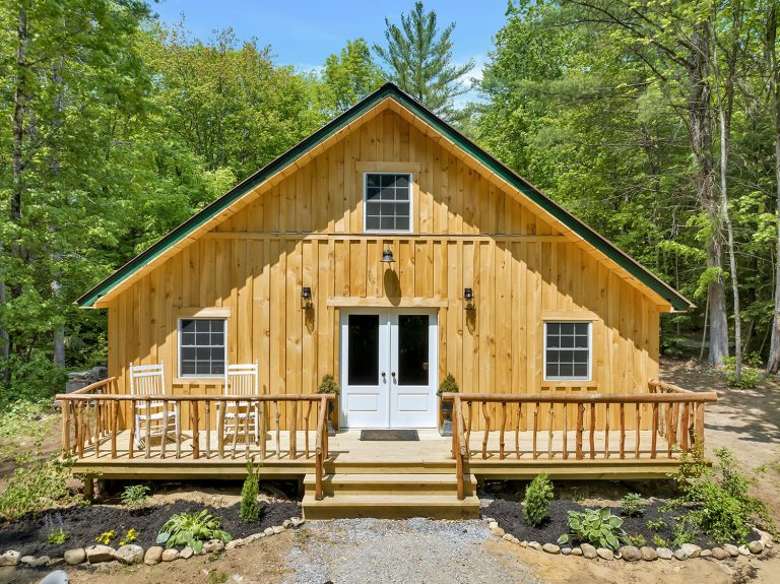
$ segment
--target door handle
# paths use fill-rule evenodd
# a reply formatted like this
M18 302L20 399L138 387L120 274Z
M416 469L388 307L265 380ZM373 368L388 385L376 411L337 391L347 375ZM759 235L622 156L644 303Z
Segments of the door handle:
M386 383L386 374L383 370L381 373L382 378L382 382L385 383Z
M392 371L391 374L393 382L397 384L396 376L396 372L394 371Z

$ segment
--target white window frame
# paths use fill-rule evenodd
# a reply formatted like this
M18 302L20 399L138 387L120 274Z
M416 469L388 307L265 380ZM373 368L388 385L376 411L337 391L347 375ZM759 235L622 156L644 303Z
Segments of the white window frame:
M550 319L552 320L545 320L543 324L543 381L567 381L588 382L592 381L593 347L593 322L584 320ZM587 363L588 369L586 377L576 376L547 376L547 326L554 323L561 324L581 324L586 323L588 326L588 345L587 349L588 355ZM575 348L572 350L583 350Z
M222 320L224 323L223 331L224 339L224 366L226 371L228 364L228 320L226 317L205 315L203 316L182 316L178 318L176 323L177 331L177 360L176 365L178 374L176 378L189 380L198 379L217 379L224 380L225 374L200 374L196 373L192 374L183 374L182 369L181 353L182 345L182 328L181 324L183 320Z
M414 228L414 193L415 189L414 184L414 173L405 171L363 171L363 231L366 233L402 233L400 234L412 233ZM367 229L367 177L369 174L374 175L408 175L409 179L409 228L406 230L392 229L394 230L376 229Z

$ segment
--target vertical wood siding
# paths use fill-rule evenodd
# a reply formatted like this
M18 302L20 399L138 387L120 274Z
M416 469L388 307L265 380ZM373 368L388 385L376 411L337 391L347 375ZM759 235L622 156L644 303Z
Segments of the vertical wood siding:
M162 264L114 299L109 306L109 370L127 390L126 371L130 363L164 362L174 394L221 393L221 382L178 379L176 319L194 308L219 308L228 311L228 353L230 362L260 362L260 386L264 393L307 393L315 391L319 379L327 373L339 374L338 308L327 304L333 298L439 299L439 378L453 372L463 391L495 392L596 391L611 393L644 392L647 381L658 372L659 308L652 300L605 265L595 254L561 233L389 109L370 120L194 243ZM357 169L371 162L409 162L415 169L414 233L408 236L362 235L362 172ZM543 318L570 315L580 317L593 315L593 381L566 384L544 383L542 374ZM312 287L314 309L301 309L301 286ZM466 311L462 297L464 287L474 288L476 311ZM392 247L397 262L391 268L378 261L384 248Z

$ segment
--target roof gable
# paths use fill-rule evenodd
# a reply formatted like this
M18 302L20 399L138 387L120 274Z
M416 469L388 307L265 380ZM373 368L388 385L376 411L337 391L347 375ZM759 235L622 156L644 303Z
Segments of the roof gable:
M389 103L394 110L424 125L463 155L470 158L500 181L521 194L546 215L570 231L589 246L595 249L650 291L665 301L674 309L683 310L692 306L689 301L651 272L553 201L532 185L392 84L388 83L281 155L174 229L140 254L129 261L82 296L76 302L83 307L95 307L101 299L116 292L138 278L159 261L206 230L213 222L228 213L257 188L280 175L288 175L301 165L317 148L345 132L349 132L355 123L369 114L381 104Z

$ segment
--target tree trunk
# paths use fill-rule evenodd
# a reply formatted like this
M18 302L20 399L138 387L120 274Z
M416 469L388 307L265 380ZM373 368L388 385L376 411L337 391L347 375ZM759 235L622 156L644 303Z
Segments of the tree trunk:
M780 67L777 61L776 47L778 19L777 7L773 2L769 9L767 21L766 47L767 59L769 65L771 92L773 103L775 139L776 208L777 234L775 262L774 316L772 326L769 355L767 363L767 372L774 373L780 372Z
M706 266L711 273L708 286L709 334L709 363L720 368L728 354L728 327L722 266L723 227L721 219L721 209L715 193L715 173L712 146L712 134L713 124L708 64L712 39L710 22L704 21L696 25L691 41L695 48L691 53L688 68L690 91L688 102L691 144L697 168L695 179L699 204L708 217L711 226L706 247L707 257Z

